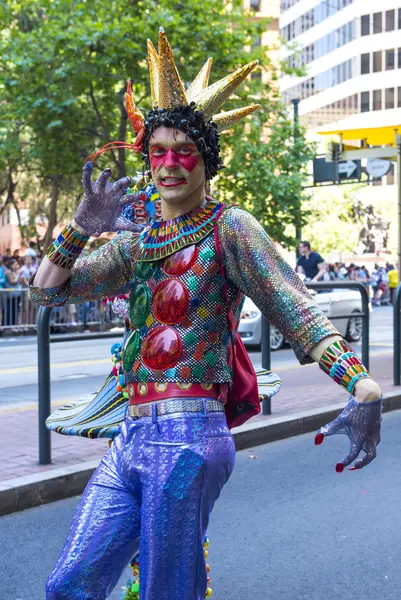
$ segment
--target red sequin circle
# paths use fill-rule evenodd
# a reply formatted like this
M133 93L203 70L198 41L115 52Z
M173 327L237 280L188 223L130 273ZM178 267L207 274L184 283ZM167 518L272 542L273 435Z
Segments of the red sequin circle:
M197 245L193 245L185 247L181 250L176 252L170 256L165 260L163 264L162 269L166 274L173 276L179 276L185 273L193 266L197 259L199 253L199 249Z
M165 326L159 326L149 332L143 341L141 353L143 361L148 368L157 371L162 371L173 367L177 364L182 352L182 343L178 334L173 328Z
M171 325L176 324L185 319L189 307L190 299L189 292L182 282L176 279L168 279L159 283L153 295L152 304L152 308L153 314L157 320L164 324Z

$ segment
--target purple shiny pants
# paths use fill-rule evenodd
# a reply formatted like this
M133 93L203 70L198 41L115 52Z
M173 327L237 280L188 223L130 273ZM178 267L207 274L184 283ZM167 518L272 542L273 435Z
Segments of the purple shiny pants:
M203 600L208 585L203 550L203 541L212 508L233 469L235 458L235 447L227 426L224 413L181 413L157 417L153 409L153 417L127 418L122 425L120 435L116 438L86 487L75 513L67 540L60 557L47 582L46 600L104 600L109 596L134 554L140 549L140 600Z

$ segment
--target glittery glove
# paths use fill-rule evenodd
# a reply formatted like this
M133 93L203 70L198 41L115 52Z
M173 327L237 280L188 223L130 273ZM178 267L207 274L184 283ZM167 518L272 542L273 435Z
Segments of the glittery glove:
M123 198L125 190L130 183L128 176L113 183L108 182L111 175L111 169L104 170L97 181L93 183L91 178L93 166L91 162L87 162L84 167L82 180L84 189L84 198L80 203L74 216L75 223L85 230L86 233L93 236L98 236L104 232L129 231L137 232L142 230L142 227L132 222L122 214L122 209L125 204L132 201L132 199Z
M382 405L382 398L376 401L360 403L356 401L354 397L350 395L350 401L339 416L334 420L320 429L315 438L315 444L320 445L323 441L325 436L337 434L345 434L349 437L351 446L349 453L343 461L336 464L336 472L342 472L345 466L349 465L355 460L354 466L351 470L360 469L369 464L376 456L376 448L380 441ZM362 449L366 455L356 460Z

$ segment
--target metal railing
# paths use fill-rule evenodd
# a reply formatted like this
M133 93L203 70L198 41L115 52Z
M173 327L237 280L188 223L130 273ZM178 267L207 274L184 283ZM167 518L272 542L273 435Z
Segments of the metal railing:
M393 333L394 349L393 362L393 375L394 385L401 385L401 282L396 288L393 301Z
M307 282L306 287L313 290L350 289L354 289L360 292L362 304L362 312L342 314L327 318L334 321L339 319L352 318L358 317L362 319L362 361L366 368L369 369L369 296L367 288L361 282L345 281L334 281L330 282ZM261 339L262 361L262 368L270 370L271 366L270 332L270 328L266 319L262 317L262 335Z
M46 427L45 422L51 411L50 355L50 343L77 340L121 336L121 333L104 332L85 334L50 336L50 328L52 320L52 312L56 309L48 307L40 307L38 311L38 374L39 396L39 463L43 465L51 463L51 451L50 432ZM362 302L362 312L357 315L363 319L362 342L362 359L366 368L369 368L369 299L367 290L361 282L319 282L306 284L308 288L317 290L341 288L360 290ZM268 321L263 317L262 322L262 340L261 345L262 357L262 368L270 370L271 366L270 335L270 327ZM262 403L263 415L271 414L270 398L268 396ZM337 315L333 318L337 319L355 317L355 313ZM397 288L398 297L401 297L400 290Z
M53 331L58 332L68 332L84 330L88 328L103 331L122 322L111 309L110 305L104 306L101 300L83 302L78 304L69 304L59 307L53 307L50 324ZM37 328L38 306L29 299L28 288L5 288L0 290L0 335L34 333Z
M51 385L50 362L50 343L85 340L90 339L97 339L121 337L121 332L101 332L67 335L50 336L51 319L52 313L55 309L51 307L40 307L38 310L37 331L38 345L38 385L39 451L39 464L44 465L51 463L51 432L47 428L45 422L51 412Z

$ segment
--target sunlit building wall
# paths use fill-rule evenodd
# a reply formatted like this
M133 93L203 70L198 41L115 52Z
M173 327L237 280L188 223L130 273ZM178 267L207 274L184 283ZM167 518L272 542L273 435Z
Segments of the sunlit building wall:
M282 47L281 56L293 66L305 66L306 72L303 77L296 78L286 75L281 78L281 89L285 100L300 99L299 113L302 120L308 127L314 128L357 113L401 110L401 0L384 0L380 2L369 0L281 0L280 30L282 38L292 47Z

